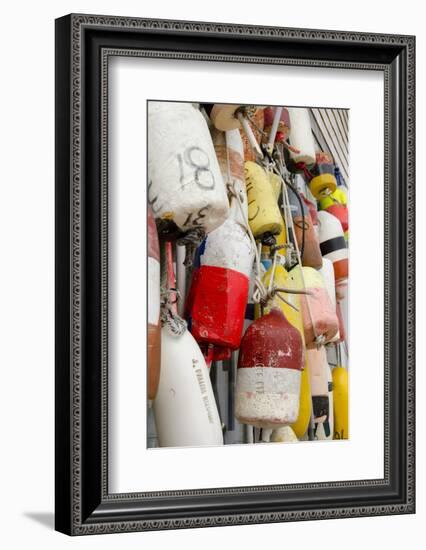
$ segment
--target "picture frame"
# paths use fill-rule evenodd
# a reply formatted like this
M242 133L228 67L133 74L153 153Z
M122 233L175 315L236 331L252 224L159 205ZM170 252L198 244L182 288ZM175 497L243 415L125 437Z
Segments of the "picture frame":
M122 532L415 513L415 310L415 210L415 37L408 36L181 21L158 20L110 16L71 14L56 20L56 168L56 355L55 378L55 529L69 535L79 535ZM125 493L108 493L108 280L107 273L108 251L108 61L111 56L132 56L136 50L145 58L190 59L213 62L222 61L381 71L384 77L384 226L385 304L384 327L385 350L384 419L384 479L295 484Z

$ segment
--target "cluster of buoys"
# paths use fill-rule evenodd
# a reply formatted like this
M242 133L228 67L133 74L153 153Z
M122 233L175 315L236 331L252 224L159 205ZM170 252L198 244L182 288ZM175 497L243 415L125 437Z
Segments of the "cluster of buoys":
M236 372L232 409L238 422L256 428L258 442L292 442L307 439L348 439L348 360L342 361L342 349L347 350L345 321L341 302L346 299L348 274L348 194L336 182L334 161L329 153L316 150L309 110L304 108L150 101L148 105L148 348L147 395L153 410L160 447L219 445L224 444L224 425L211 379L218 362L233 359ZM335 352L335 362L329 361L330 352Z

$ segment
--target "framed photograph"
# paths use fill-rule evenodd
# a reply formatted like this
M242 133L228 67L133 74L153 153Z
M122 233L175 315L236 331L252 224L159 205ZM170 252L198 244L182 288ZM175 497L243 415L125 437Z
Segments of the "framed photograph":
M73 14L56 20L56 496L56 530L74 535L415 513L414 395L415 391L414 311L415 213L415 37L406 36Z

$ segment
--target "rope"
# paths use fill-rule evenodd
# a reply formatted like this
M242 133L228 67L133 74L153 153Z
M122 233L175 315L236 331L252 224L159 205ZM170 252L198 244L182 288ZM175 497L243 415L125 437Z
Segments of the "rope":
M174 306L177 301L180 297L180 294L178 290L174 288L166 288L162 287L160 295L160 321L162 326L166 326L170 333L175 336L181 336L187 329L186 321L180 317L175 311ZM171 300L171 294L176 296L175 300Z
M191 229L181 237L177 239L177 245L182 246L186 246L185 255L184 265L187 267L192 267L194 254L197 248L201 243L206 235L205 229L201 227L195 227Z
M310 304L309 298L307 295L306 301L308 312L312 326L313 331L315 339L315 343L317 348L325 344L325 335L318 335L315 325ZM300 251L296 239L294 243L298 262L300 270L303 288L306 292L307 289L301 259ZM283 194L286 199L288 205L289 201L288 195L287 186L288 185L283 176L277 167L276 172L280 177L282 182ZM291 222L294 232L294 225L291 217ZM307 294L311 294L308 291Z

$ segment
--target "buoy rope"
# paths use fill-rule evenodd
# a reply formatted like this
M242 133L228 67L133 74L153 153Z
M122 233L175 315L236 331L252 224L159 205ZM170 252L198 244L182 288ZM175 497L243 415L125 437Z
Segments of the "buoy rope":
M181 295L175 287L174 274L169 271L173 268L172 260L166 248L168 244L161 241L160 250L160 269L161 273L160 290L160 318L161 326L166 326L170 333L176 336L182 335L187 328L185 320L180 317L177 312L176 304Z
M297 311L299 311L298 308L281 296L281 293L308 294L312 294L308 289L300 290L274 286L268 290L266 288L261 277L261 262L259 249L262 245L261 243L257 244L248 222L246 221L242 204L241 198L235 189L233 181L227 183L227 188L230 194L236 199L239 206L243 221L245 222L245 229L251 241L254 250L256 267L256 274L254 282L255 288L253 295L253 303L260 303L264 308L271 299L276 295L284 302ZM276 251L274 256L276 259Z
M187 232L182 236L178 238L176 242L178 246L185 246L185 258L183 263L185 267L192 267L194 254L197 248L202 242L206 235L205 229L201 227L193 227Z
M316 347L319 348L325 344L325 336L317 333L310 303L309 296L306 296L306 301L308 313L312 326L314 337ZM307 291L307 287L304 275L300 251L296 240L295 238L294 243L295 248L301 276L303 290ZM285 197L288 205L289 201L287 186L287 182L285 180L283 175L276 166L276 172L281 179L282 185L283 199L285 195ZM292 218L291 221L292 227L294 233L294 226Z

